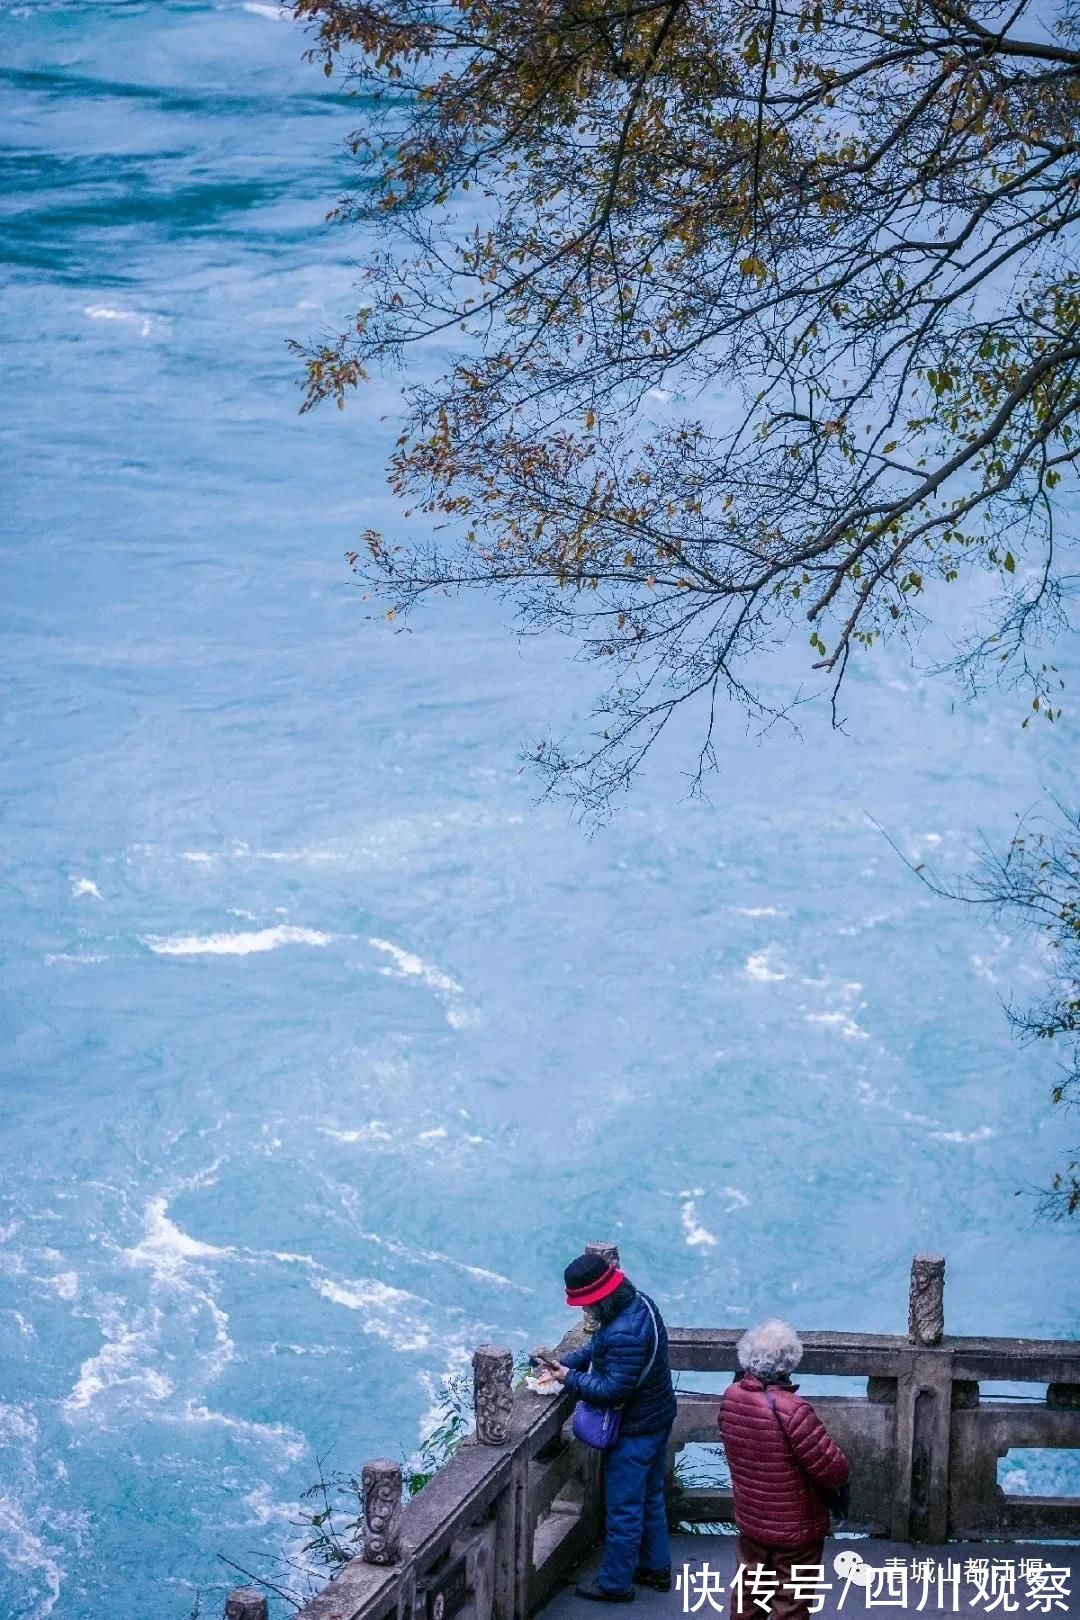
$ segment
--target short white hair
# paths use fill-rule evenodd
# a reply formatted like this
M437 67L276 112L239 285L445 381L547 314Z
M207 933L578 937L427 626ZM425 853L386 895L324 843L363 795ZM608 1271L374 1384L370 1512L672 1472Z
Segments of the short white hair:
M775 1381L784 1377L797 1367L802 1358L803 1347L793 1327L785 1321L773 1317L747 1331L737 1343L736 1352L740 1367L765 1382Z

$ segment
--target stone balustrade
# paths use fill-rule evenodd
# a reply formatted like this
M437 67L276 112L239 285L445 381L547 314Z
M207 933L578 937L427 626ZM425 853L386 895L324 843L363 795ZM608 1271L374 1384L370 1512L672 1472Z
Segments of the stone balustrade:
M1080 1539L1080 1497L1012 1496L998 1485L998 1460L1012 1448L1080 1448L1080 1341L950 1337L944 1333L944 1260L920 1254L912 1263L907 1336L804 1332L800 1374L865 1378L865 1393L809 1397L851 1462L851 1526L901 1542L940 1544L948 1540ZM362 1471L365 1517L362 1551L302 1612L298 1620L523 1620L539 1611L597 1540L602 1530L601 1457L573 1440L569 1425L571 1398L511 1390L512 1357L507 1347L482 1346L474 1358L476 1432L419 1495L401 1504L401 1469L393 1462L369 1462ZM669 1335L672 1369L679 1374L733 1373L739 1329L671 1329ZM716 1442L720 1393L683 1389L681 1377L670 1463L687 1444ZM681 1518L722 1524L732 1521L731 1494L721 1489L678 1489L676 1510ZM254 1588L239 1588L228 1596L228 1620L265 1620L265 1602ZM1046 1386L1033 1400L984 1398L980 1386L991 1381ZM596 1244L596 1250L618 1256L613 1244Z

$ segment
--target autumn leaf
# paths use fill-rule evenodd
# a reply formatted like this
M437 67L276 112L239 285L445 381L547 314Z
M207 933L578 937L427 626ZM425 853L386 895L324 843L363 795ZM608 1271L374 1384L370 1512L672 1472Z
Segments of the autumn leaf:
M744 276L756 278L759 284L765 281L768 276L768 269L765 263L757 256L747 256L739 261L739 270Z

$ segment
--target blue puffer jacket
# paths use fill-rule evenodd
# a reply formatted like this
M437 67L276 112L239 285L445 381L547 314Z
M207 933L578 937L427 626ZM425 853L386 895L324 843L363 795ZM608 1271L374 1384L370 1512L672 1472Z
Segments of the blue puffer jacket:
M652 1320L643 1295L637 1292L624 1309L580 1350L566 1355L562 1361L569 1369L564 1386L576 1396L600 1407L623 1406L622 1435L644 1435L666 1431L673 1423L677 1411L669 1363L667 1333L659 1312L650 1299L659 1337L656 1355L646 1379L637 1387L652 1352L655 1340Z

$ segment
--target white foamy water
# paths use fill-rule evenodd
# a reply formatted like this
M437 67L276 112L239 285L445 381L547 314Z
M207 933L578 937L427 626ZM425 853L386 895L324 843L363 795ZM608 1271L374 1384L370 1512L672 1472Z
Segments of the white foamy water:
M306 945L323 947L331 943L331 935L305 927L278 925L260 930L206 935L140 936L141 942L157 955L174 956L215 955L245 955L265 953L288 945Z
M13 1580L18 1608L10 1611L21 1620L45 1620L52 1614L65 1578L64 1548L53 1540L52 1530L58 1516L51 1510L37 1467L38 1423L32 1412L18 1404L0 1402L0 1455L12 1470L11 1488L0 1488L0 1577L6 1572ZM0 1593L7 1589L8 1583L0 1578Z
M863 1105L877 1109L903 1123L929 1129L941 1128L941 1122L937 1119L894 1102L891 1093L883 1096L875 1087L865 1080L859 1080L856 1085L856 1096Z
M782 982L787 976L783 971L779 971L774 962L775 948L771 947L765 950L751 954L747 959L744 970L747 977L758 982Z
M440 968L424 961L421 957L383 938L371 937L368 944L390 957L393 965L380 968L379 972L388 977L416 980L433 992L443 1005L446 1022L451 1028L462 1029L477 1024L476 1012L463 1005L460 998L463 994L462 986Z
M72 878L71 881L73 897L77 898L85 896L91 896L99 900L103 898L95 881L85 878Z
M391 1345L400 1355L428 1350L445 1335L437 1332L432 1323L433 1309L430 1303L408 1292L374 1279L346 1280L341 1282L325 1277L315 1284L318 1293L330 1302L358 1314L362 1331Z
M48 1286L54 1290L60 1299L70 1302L75 1300L79 1291L79 1278L77 1273L73 1271L68 1271L57 1274L46 1280Z
M833 1010L831 1011L808 1012L804 1014L805 1022L836 1032L848 1040L860 1040L868 1038L867 1034L850 1015L841 1011Z
M127 1251L127 1257L134 1265L147 1265L160 1277L175 1278L189 1261L210 1261L231 1258L235 1251L202 1242L182 1230L168 1216L168 1200L163 1196L155 1196L147 1204L144 1235L136 1246Z
M285 864L320 865L341 863L341 855L331 850L312 847L304 847L293 850L279 850L253 849L244 843L234 846L232 853L233 857L274 864Z
M689 1195L685 1195L681 1210L681 1222L686 1245L691 1248L714 1248L717 1244L717 1238L703 1226L698 1217L696 1200L702 1196L702 1189L698 1188Z
M364 1142L390 1143L394 1141L394 1136L385 1123L375 1120L363 1126L345 1129L322 1125L318 1127L320 1133L344 1144L354 1144Z
M424 985L433 990L453 995L462 994L462 988L453 978L438 968L425 962L418 956L384 939L371 938L369 942L375 949L390 956L394 966L379 970L388 975L419 978Z
M296 1521L296 1503L291 1500L282 1500L276 1497L269 1483L262 1482L241 1498L240 1506L244 1509L244 1513L239 1519L240 1524L253 1524L260 1527L270 1525L294 1525Z
M214 852L203 849L188 849L179 852L179 859L198 866L211 867L225 861L248 862L262 862L274 865L307 865L316 866L341 862L342 856L334 851L312 847L303 847L292 850L282 850L253 848L245 842L239 840L221 851Z
M26 1509L11 1495L0 1490L0 1561L20 1582L29 1606L19 1608L19 1620L48 1620L59 1598L65 1574L60 1548L51 1545L30 1521Z
M163 318L143 312L108 305L96 304L85 307L84 314L91 320L114 323L137 330L139 336L146 338L164 330L167 324Z
M145 1303L119 1302L112 1296L103 1297L96 1320L105 1340L98 1352L83 1361L77 1379L63 1406L70 1418L101 1408L101 1420L117 1411L143 1413L152 1409L161 1420L176 1411L174 1396L184 1411L204 1387L217 1379L236 1353L227 1315L215 1297L214 1263L233 1259L235 1250L204 1243L184 1231L168 1216L168 1198L157 1194L147 1202L142 1238L118 1257L132 1270L149 1274ZM185 1180L188 1186L198 1187L212 1180L213 1167L204 1168Z
M64 1402L65 1413L72 1415L88 1410L100 1395L115 1391L118 1399L143 1409L144 1404L164 1401L172 1393L173 1385L169 1377L153 1364L157 1354L163 1317L160 1310L152 1307L136 1314L129 1324L110 1314L101 1324L108 1337L101 1349L82 1363L77 1380Z
M303 1435L284 1424L258 1422L215 1410L198 1401L187 1401L180 1410L162 1415L161 1421L176 1424L220 1428L240 1438L279 1450L283 1458L290 1462L298 1462L307 1455L308 1447Z
M22 1442L33 1443L38 1433L38 1423L33 1413L25 1408L11 1403L0 1402L0 1439L6 1447Z
M364 1232L359 1235L366 1241L396 1256L427 1266L448 1267L479 1282L528 1294L534 1291L499 1273L478 1265L473 1265L450 1256L441 1251L422 1247L369 1232Z

